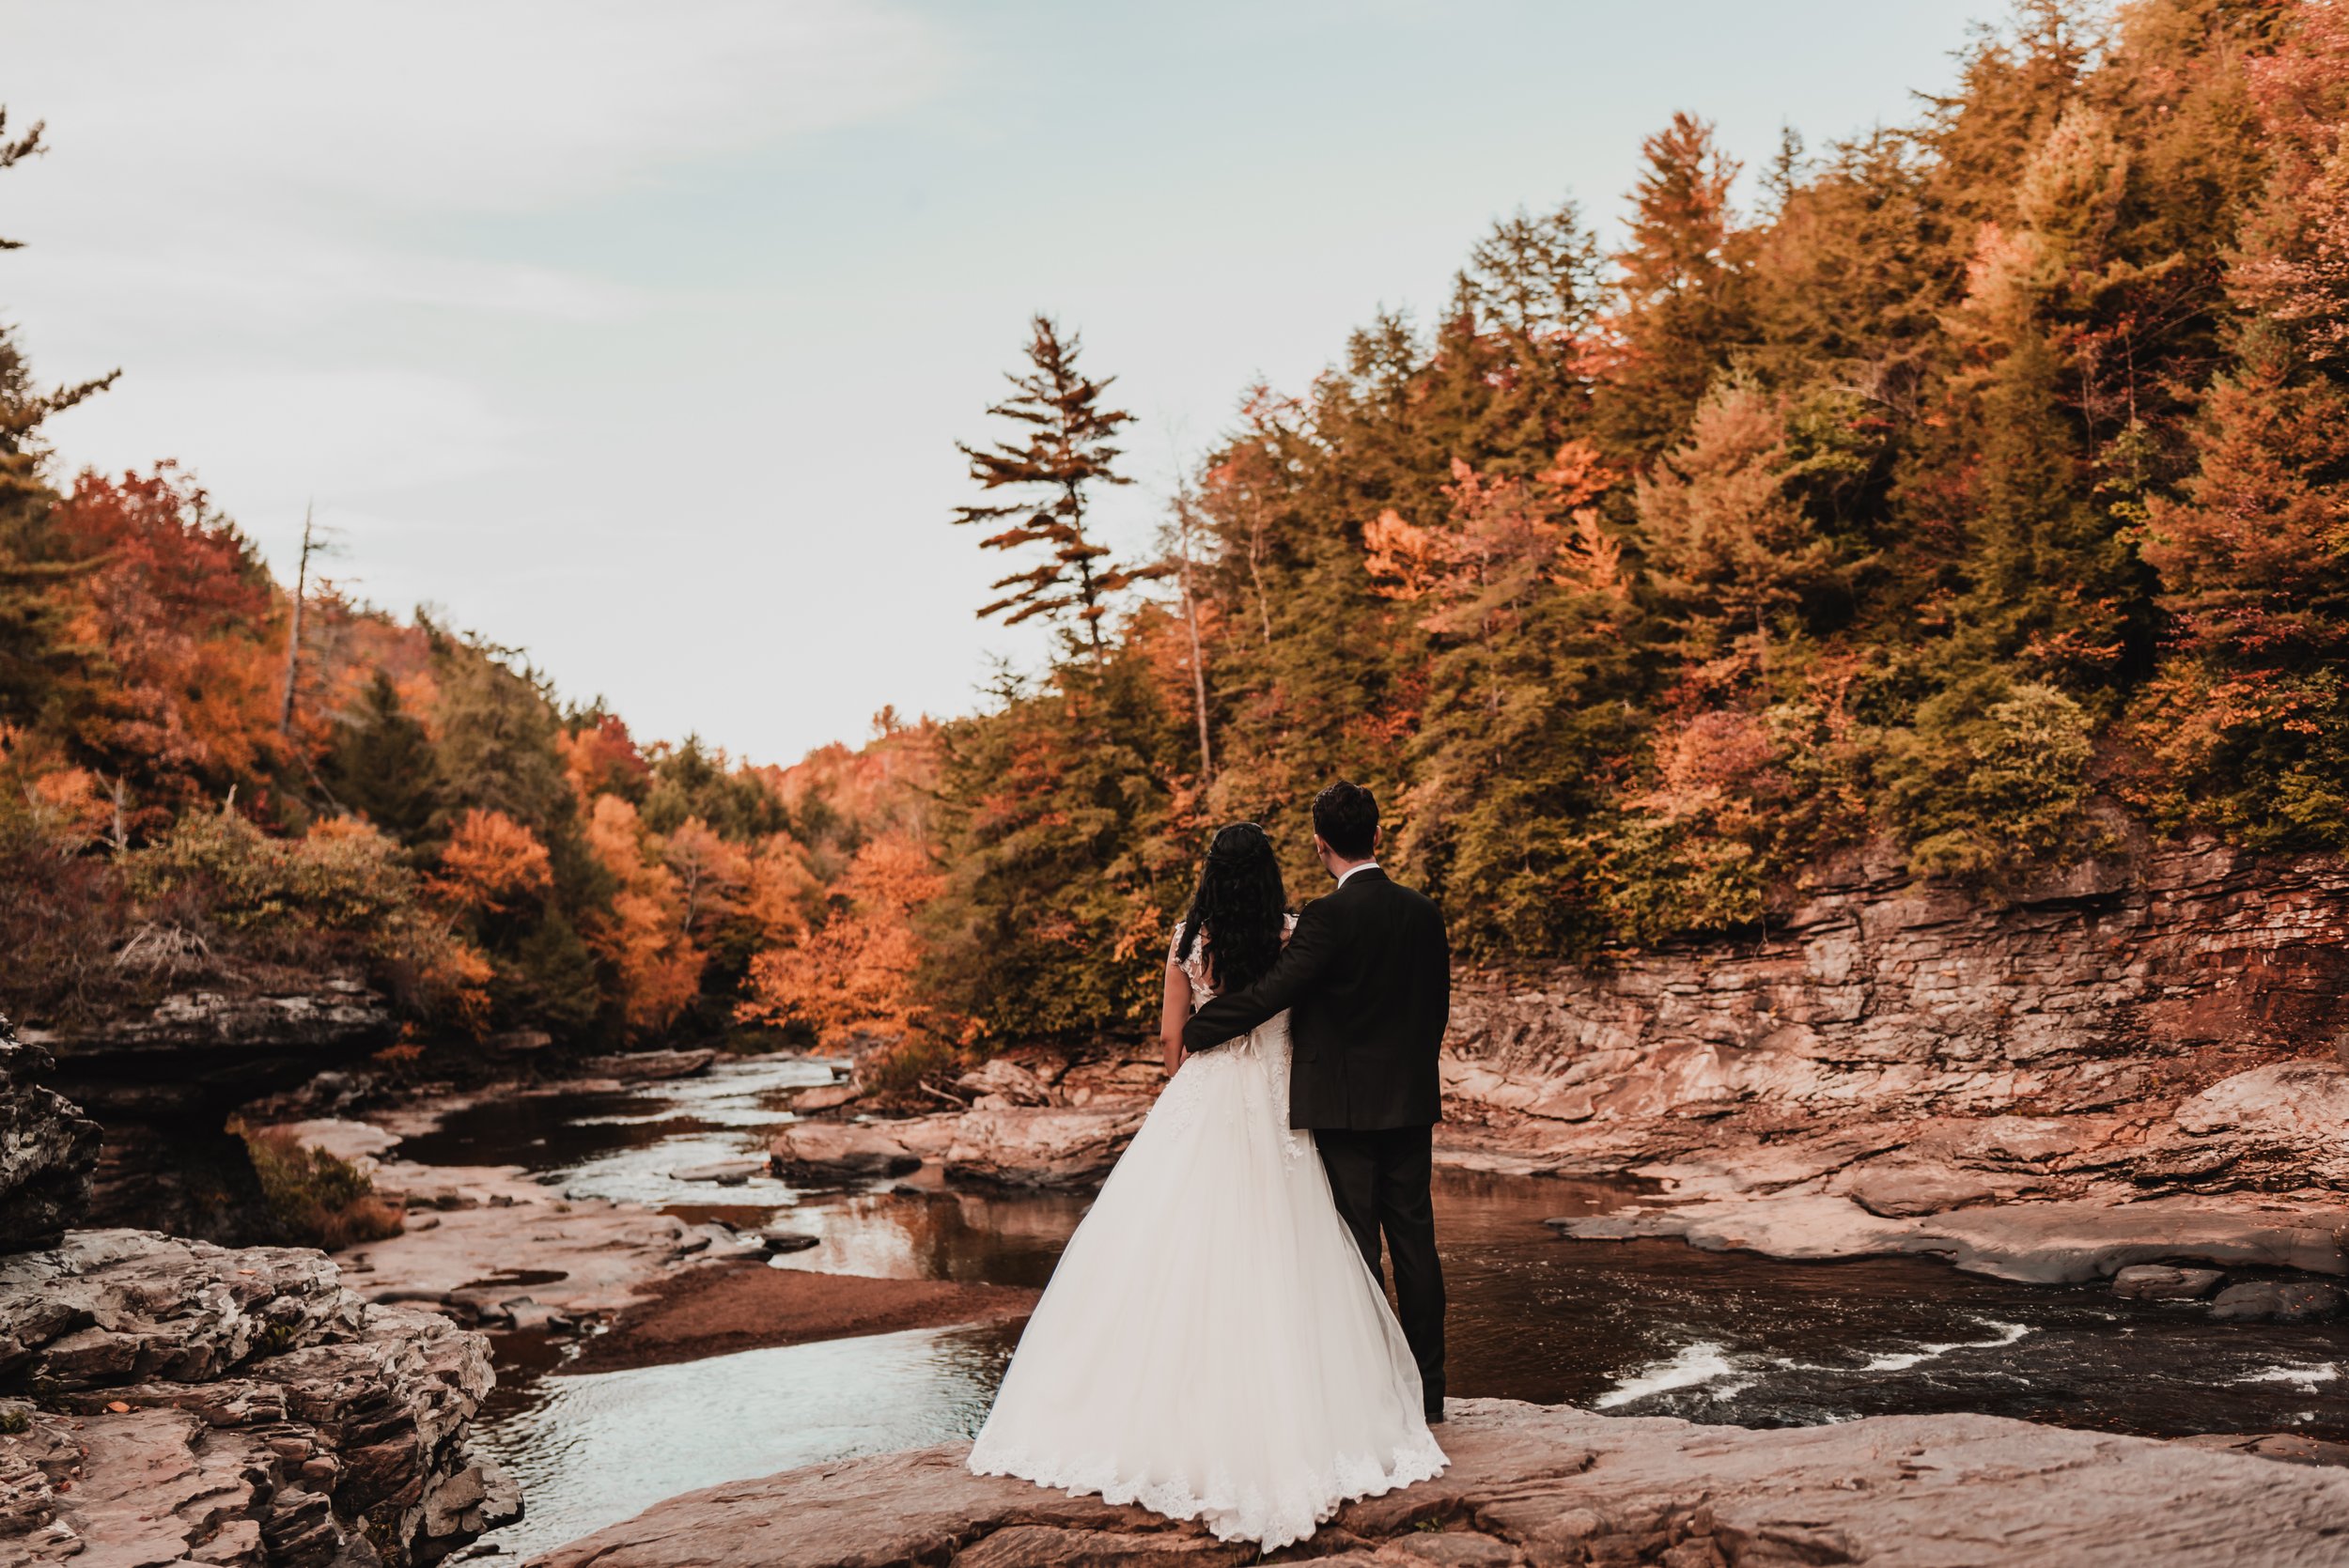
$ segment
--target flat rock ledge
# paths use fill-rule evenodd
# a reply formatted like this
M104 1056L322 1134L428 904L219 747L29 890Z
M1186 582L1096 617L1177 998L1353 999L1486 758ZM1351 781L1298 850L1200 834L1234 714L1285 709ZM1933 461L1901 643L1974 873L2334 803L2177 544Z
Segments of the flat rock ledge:
M2066 1568L2124 1557L2136 1568L2228 1563L2243 1568L2315 1568L2349 1559L2349 1473L2184 1445L1966 1415L1875 1418L1826 1427L1759 1431L1660 1419L1607 1418L1565 1406L1455 1400L1442 1436L1454 1466L1441 1479L1347 1506L1312 1540L1274 1557L1347 1564L1662 1564L1669 1568L1859 1563L1939 1568L1992 1562ZM533 1568L880 1568L913 1563L1003 1568L1086 1563L1206 1567L1252 1561L1253 1548L1220 1544L1197 1526L965 1471L962 1444L823 1465L687 1494L535 1560Z
M1707 1250L1745 1250L1795 1261L1905 1254L1940 1258L1966 1271L2034 1283L2082 1283L2108 1278L2132 1265L2188 1262L2232 1267L2276 1268L2335 1276L2349 1273L2349 1203L2259 1209L2238 1200L2209 1203L2172 1198L2113 1205L2090 1202L2018 1202L1910 1218L1880 1217L1843 1196L1781 1193L1707 1200L1669 1206L1645 1206L1609 1216L1559 1218L1547 1222L1560 1234L1589 1241L1673 1237Z
M518 1490L494 1466L467 1452L466 1430L492 1381L487 1340L426 1312L367 1305L322 1253L287 1247L231 1250L136 1230L71 1231L56 1248L0 1258L0 1562L64 1561L101 1568L194 1563L238 1568L423 1568L521 1514Z

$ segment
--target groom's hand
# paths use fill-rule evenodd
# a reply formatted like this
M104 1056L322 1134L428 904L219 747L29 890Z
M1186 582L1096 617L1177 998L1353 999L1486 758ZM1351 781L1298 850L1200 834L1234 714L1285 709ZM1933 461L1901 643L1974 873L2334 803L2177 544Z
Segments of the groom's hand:
M1193 1014L1182 1032L1184 1050L1192 1053L1209 1049L1247 1033L1290 1006L1311 987L1336 955L1337 946L1327 917L1316 918L1317 904L1307 907L1281 955L1268 971L1251 986L1230 995L1214 998Z

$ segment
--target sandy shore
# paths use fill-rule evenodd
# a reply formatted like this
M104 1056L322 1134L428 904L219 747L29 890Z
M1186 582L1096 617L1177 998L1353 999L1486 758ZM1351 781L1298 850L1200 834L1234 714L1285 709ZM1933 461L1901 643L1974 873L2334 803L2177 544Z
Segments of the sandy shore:
M657 1280L649 1286L649 1299L622 1311L609 1331L587 1340L566 1372L587 1373L665 1364L745 1350L845 1337L1019 1318L1031 1311L1038 1292L1004 1286L820 1273L748 1262L719 1262Z

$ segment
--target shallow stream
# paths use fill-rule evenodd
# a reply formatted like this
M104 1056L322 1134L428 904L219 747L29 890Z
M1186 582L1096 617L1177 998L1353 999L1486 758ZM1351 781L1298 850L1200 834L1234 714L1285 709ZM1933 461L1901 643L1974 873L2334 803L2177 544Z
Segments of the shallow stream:
M1601 1185L1439 1172L1436 1202L1450 1293L1451 1390L1751 1426L1808 1424L1893 1413L1976 1411L2144 1436L2284 1430L2349 1441L2349 1339L2340 1327L2215 1324L2198 1307L2123 1301L2103 1287L2040 1287L1986 1280L1918 1258L1803 1264L1696 1250L1677 1242L1602 1243L1556 1239L1544 1218L1613 1209L1627 1194ZM767 1349L641 1370L563 1375L561 1343L515 1334L501 1341L501 1382L478 1429L481 1442L523 1482L530 1515L493 1540L520 1554L571 1539L678 1492L821 1460L934 1442L974 1431L1019 1334L1015 1327L904 1332ZM722 1063L704 1077L601 1093L495 1100L459 1112L397 1152L422 1163L521 1165L568 1192L644 1202L697 1221L780 1222L822 1238L775 1266L1040 1286L1087 1203L1081 1196L981 1194L941 1188L803 1191L765 1177L735 1188L675 1180L673 1171L762 1151L789 1090L832 1079L823 1063L770 1058Z

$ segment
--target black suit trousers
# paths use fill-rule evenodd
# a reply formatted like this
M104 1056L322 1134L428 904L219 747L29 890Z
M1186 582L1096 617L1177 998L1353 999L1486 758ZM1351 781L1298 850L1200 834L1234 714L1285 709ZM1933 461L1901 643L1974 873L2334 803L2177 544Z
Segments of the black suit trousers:
M1436 1246L1432 1207L1432 1127L1424 1126L1376 1130L1316 1129L1314 1134L1340 1213L1354 1236L1375 1278L1385 1281L1380 1261L1381 1234L1393 1265L1397 1316L1421 1374L1427 1414L1439 1419L1445 1391L1444 1347L1445 1288Z

